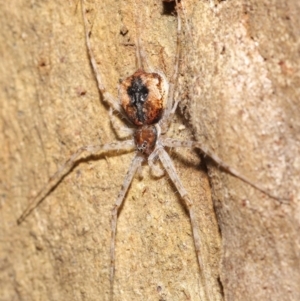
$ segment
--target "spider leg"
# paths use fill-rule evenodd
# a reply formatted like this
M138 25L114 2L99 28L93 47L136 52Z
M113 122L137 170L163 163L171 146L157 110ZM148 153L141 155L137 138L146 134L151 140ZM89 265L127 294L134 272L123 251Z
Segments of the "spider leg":
M90 59L91 64L97 81L98 87L99 90L103 97L103 100L108 103L109 106L115 110L121 113L122 113L121 107L117 99L116 99L108 92L107 92L104 84L102 78L100 71L98 69L94 54L93 53L91 44L90 37L91 32L88 29L88 23L86 15L90 12L86 9L85 10L84 0L81 0L81 5L83 20L84 25L85 37L87 48Z
M28 205L21 215L17 220L17 224L21 224L26 218L45 198L59 183L72 169L78 162L82 157L81 155L84 153L87 153L87 156L91 156L95 155L101 151L105 151L108 152L114 150L133 150L135 147L133 140L126 140L128 141L115 142L107 144L99 145L93 145L83 146L78 149L58 170L55 174L51 176L48 182L41 189L35 197L31 199Z
M154 163L154 159L155 161L157 158L157 150L159 149L156 149L156 150L152 152L150 156L148 158L148 164L150 167L151 171L154 176L159 178L160 177L164 175L164 170Z
M201 255L201 248L206 246L202 246L198 223L195 214L193 201L190 198L186 190L183 186L178 176L175 168L167 152L162 148L164 147L159 147L157 150L159 158L172 181L179 193L184 202L189 213L193 236L195 248L197 256L199 266L204 282L205 286L204 290L209 298L207 299L213 298L214 294L210 291L212 290L209 280L212 276L211 277L210 269L205 269L204 266ZM210 292L206 292L207 289Z
M120 122L121 122L119 118L113 113L113 110L110 106L109 112L109 116L111 125L113 129L117 135L120 139L126 138L133 135L134 131L133 129L128 127L128 126L121 125Z
M149 62L146 52L145 53L144 49L140 36L140 29L139 31L140 25L140 18L138 13L136 13L137 15L136 19L137 18L136 24L137 29L136 48L136 53L137 67L138 69L147 70L147 72L154 72L154 70L150 63Z
M110 268L110 290L111 300L113 300L113 289L115 270L115 244L117 227L117 223L118 211L124 200L129 187L137 170L140 168L142 163L144 159L138 152L133 159L126 175L121 189L116 200L112 210L111 231L111 240L110 255L111 259Z
M136 33L136 58L137 68L149 72L153 72L155 71L151 64L149 62L146 52L145 52L141 38L141 30L139 29L143 28L141 20L141 11L143 11L137 3L137 1L135 1L135 13Z
M177 41L175 59L173 74L172 78L169 84L169 87L167 104L163 117L160 122L162 133L164 133L168 130L170 122L170 121L175 113L178 104L180 100L179 99L174 101L174 93L176 89L176 85L178 80L179 68L180 59L181 53L181 20L179 12L179 8L177 9ZM177 7L178 8L178 2L176 0L176 5Z
M218 167L220 167L234 176L239 179L265 194L275 200L281 203L288 203L291 199L287 197L279 197L270 192L266 189L257 184L250 180L246 177L240 172L226 163L203 144L199 142L193 141L182 141L170 138L165 138L162 142L164 146L173 147L177 147L198 148L204 155L209 157L216 163Z

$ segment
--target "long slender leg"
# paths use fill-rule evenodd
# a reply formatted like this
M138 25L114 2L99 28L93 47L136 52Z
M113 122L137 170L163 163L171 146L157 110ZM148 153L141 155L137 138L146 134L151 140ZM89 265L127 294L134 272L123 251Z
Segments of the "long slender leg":
M110 107L111 107L115 110L121 113L122 112L121 107L117 99L116 99L108 92L107 92L102 79L100 71L98 69L96 61L93 53L91 44L90 39L90 32L88 29L88 22L86 16L87 12L89 11L85 9L84 0L81 0L82 15L83 17L86 43L88 52L93 70L97 81L98 87L99 90L103 97L103 100L108 103Z
M143 25L141 21L142 16L141 13L140 1L135 1L135 13L136 33L136 58L137 68L143 70L147 72L152 72L156 71L154 69L149 62L146 52L145 52L141 38L141 30L143 27Z
M198 148L205 155L209 157L220 167L234 176L238 178L268 196L281 203L288 203L291 199L287 197L280 197L275 195L259 185L250 180L246 177L240 172L234 168L233 168L226 163L210 150L204 145L199 142L193 141L182 141L170 138L165 138L162 142L164 146L173 147L177 147Z
M136 57L137 67L138 69L147 70L147 72L153 72L153 69L149 63L148 58L145 51L144 52L144 48L142 44L141 37L140 39L141 34L140 30L142 27L140 19L140 12L136 2L135 9L136 29L136 36L137 34L136 41Z
M169 156L165 150L161 146L158 150L158 155L163 165L182 198L183 199L187 209L189 212L190 220L192 228L194 243L198 261L200 270L204 283L206 295L209 301L214 299L214 295L212 291L211 285L209 285L209 279L212 279L211 273L209 268L205 268L202 260L201 253L201 237L198 229L199 229L198 223L195 215L193 202L190 198L187 192L183 186L177 174L174 166Z
M129 187L136 172L141 166L141 164L144 159L144 158L140 156L141 155L137 153L132 162L128 171L126 175L121 189L119 193L116 201L114 205L112 210L111 231L111 243L110 254L111 258L110 271L110 297L112 301L113 299L113 289L115 270L115 244L117 227L117 223L118 211L124 200Z
M156 150L152 152L148 158L148 164L150 167L151 171L154 176L159 178L160 177L164 175L164 170L157 165L155 165L154 160L156 160L158 153L157 154L158 149L156 149Z
M168 95L167 106L163 117L160 123L162 129L162 133L165 133L169 127L170 122L176 110L178 104L180 100L176 100L174 103L174 94L176 86L178 79L179 70L179 66L181 54L181 20L177 1L176 0L177 12L177 41L175 59L173 75L171 80L169 84L169 91Z
M45 184L34 198L33 197L24 211L23 211L22 215L18 218L17 223L21 224L26 218L44 199L48 195L51 190L55 188L58 184L68 173L76 164L82 156L83 153L87 153L87 156L95 155L100 152L104 151L108 152L114 150L134 150L135 146L133 140L128 140L126 141L116 142L107 144L99 145L90 145L81 147L62 165L54 175L52 175L47 184Z
M121 122L119 118L116 118L119 116L114 115L113 110L111 107L109 110L109 116L111 125L113 129L117 135L120 139L126 138L133 135L134 131L133 129L128 127L123 124L123 126L121 126Z

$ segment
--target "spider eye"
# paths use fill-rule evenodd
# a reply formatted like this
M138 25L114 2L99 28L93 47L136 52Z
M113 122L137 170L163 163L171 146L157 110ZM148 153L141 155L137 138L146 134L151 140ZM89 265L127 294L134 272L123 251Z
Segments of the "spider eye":
M147 148L147 143L145 140L142 144L137 147L138 151L142 152L143 154Z

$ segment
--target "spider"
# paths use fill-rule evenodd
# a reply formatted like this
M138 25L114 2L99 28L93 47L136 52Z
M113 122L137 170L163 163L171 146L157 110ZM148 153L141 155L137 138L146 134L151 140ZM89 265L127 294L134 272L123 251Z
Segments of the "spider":
M30 214L73 168L79 161L83 153L93 156L101 152L110 152L116 150L125 150L136 151L121 188L111 212L110 280L111 294L113 299L113 288L115 272L115 245L117 229L118 213L125 199L126 194L135 175L145 161L147 162L155 175L162 176L164 172L159 166L155 164L158 158L178 191L189 213L195 248L200 269L208 297L210 288L207 284L207 279L211 276L205 270L201 255L201 241L198 224L195 215L193 202L178 176L170 157L165 148L183 147L188 148L197 148L206 156L210 157L219 167L276 200L278 198L250 180L224 162L204 145L196 141L182 141L166 137L166 133L179 103L179 99L174 99L174 93L178 77L180 61L181 33L181 26L180 9L177 7L177 47L175 59L173 76L169 83L163 72L152 68L148 62L139 37L136 42L138 67L136 72L121 82L119 89L119 99L115 99L106 89L103 83L101 73L98 68L92 49L86 14L88 13L82 0L81 4L87 50L100 92L110 108L109 115L113 127L119 130L123 130L116 125L114 110L134 128L125 128L132 138L124 141L118 141L106 144L82 146L69 158L41 189L31 201L18 220L18 224L22 223L26 217ZM144 61L146 63L148 71L144 66Z

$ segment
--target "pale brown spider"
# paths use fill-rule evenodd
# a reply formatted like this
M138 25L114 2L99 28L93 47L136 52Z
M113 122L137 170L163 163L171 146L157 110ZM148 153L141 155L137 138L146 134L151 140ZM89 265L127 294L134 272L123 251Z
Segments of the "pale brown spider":
M189 213L197 257L208 299L211 292L207 282L209 272L205 271L200 253L201 247L201 241L198 224L195 216L193 203L178 176L170 157L164 147L171 148L181 147L190 148L197 148L206 156L210 157L219 167L271 197L278 200L278 198L263 188L249 180L236 170L228 165L201 143L194 141L179 141L165 136L180 100L174 100L174 93L179 72L180 52L181 21L179 8L178 12L177 40L177 48L172 79L168 82L163 72L153 69L146 63L149 70L145 71L142 62L148 62L145 54L141 46L141 41L137 39L137 46L138 70L132 75L121 82L119 89L119 95L120 99L116 99L106 90L92 50L86 14L89 12L84 8L84 0L82 0L81 4L85 30L85 36L87 49L100 92L104 100L110 107L110 117L112 126L118 130L124 130L132 136L130 140L112 142L108 144L82 146L71 156L49 180L46 184L31 201L18 220L18 225L26 218L76 164L84 152L91 156L103 152L118 150L127 150L136 151L112 210L111 223L111 245L110 254L111 258L110 271L111 299L113 296L113 286L115 270L115 247L118 213L127 192L136 172L146 160L154 174L161 177L164 171L155 164L155 160L159 159L178 191ZM118 112L134 129L128 128L124 129L116 126L114 111Z

